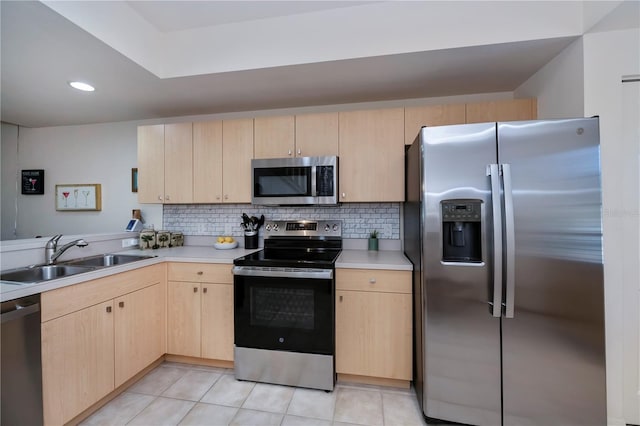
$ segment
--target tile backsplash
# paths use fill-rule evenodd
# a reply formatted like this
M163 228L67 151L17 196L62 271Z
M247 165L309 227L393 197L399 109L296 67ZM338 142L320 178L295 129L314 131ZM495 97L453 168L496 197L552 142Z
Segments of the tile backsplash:
M350 239L368 238L369 232L375 229L380 233L379 237L385 239L400 239L400 203L347 203L339 206L307 207L276 207L258 206L243 204L220 204L164 205L163 212L163 229L171 231L181 232L188 236L206 236L229 235L239 237L243 235L240 225L242 212L252 216L259 216L264 214L266 220L306 219L313 220L341 220L343 227L343 238Z

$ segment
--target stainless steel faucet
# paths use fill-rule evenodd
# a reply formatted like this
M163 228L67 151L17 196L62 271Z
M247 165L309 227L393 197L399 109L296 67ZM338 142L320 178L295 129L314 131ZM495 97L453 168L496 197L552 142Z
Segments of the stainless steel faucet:
M45 260L48 265L54 264L57 258L63 254L66 250L74 246L85 247L89 244L83 239L78 239L68 243L64 245L58 249L57 244L59 240L62 236L62 234L58 234L52 238L48 241L45 247Z

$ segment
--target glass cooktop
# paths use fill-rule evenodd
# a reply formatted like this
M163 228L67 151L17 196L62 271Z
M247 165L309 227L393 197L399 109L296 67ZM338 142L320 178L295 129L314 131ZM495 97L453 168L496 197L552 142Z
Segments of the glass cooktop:
M234 265L239 266L257 266L302 267L325 268L332 268L341 251L340 249L272 249L267 248L236 259L234 261Z

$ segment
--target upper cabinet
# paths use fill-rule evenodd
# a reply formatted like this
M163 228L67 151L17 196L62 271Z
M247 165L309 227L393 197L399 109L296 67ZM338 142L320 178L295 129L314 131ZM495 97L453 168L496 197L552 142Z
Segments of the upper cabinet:
M525 99L514 99L466 104L466 123L472 123L502 121L533 120L537 118L537 100L533 98Z
M339 112L339 179L340 202L395 202L404 200L404 108Z
M266 117L258 117L254 119L255 132L254 151L254 158L258 159L265 158L284 158L290 156L295 156L295 119L293 115L288 116Z
M223 125L222 121L211 121L207 122L197 122L193 123L193 197L195 203L216 203L222 201L223 167Z
M299 157L326 156L334 156L338 155L338 123L339 115L336 111L330 113L326 113L299 115L295 115L295 155Z
M140 203L185 203L192 202L193 197L192 188L192 123L180 123L176 124L141 126L138 129L138 199Z
M138 165L139 183L138 198L140 203L164 203L168 204L189 203L220 203L224 202L247 203L251 202L250 173L251 160L253 156L253 119L231 120L144 126L138 127Z
M255 158L277 158L323 156L333 156L338 155L338 112L289 116L265 117L255 118Z
M138 130L138 199L140 203L251 203L251 159L328 156L339 156L339 180L340 202L400 202L404 200L404 146L414 141L421 127L497 121L532 120L537 118L537 102L535 98L458 104L449 104L387 109L321 113L160 125L140 126Z
M253 154L253 119L229 120L194 123L193 147L194 203L250 203L251 199L250 177L251 161Z
M436 126L458 124L465 124L465 104L448 104L446 105L434 105L415 107L409 107L405 108L405 144L409 145L413 143L418 134L419 130L424 126Z
M185 203L189 203L193 201L193 172L192 163L193 155L192 132L192 123L165 124L165 156L164 160L165 166L165 175L164 179L165 187L165 193L164 202L170 204Z
M253 158L254 146L254 120L250 117L249 119L223 120L223 192L223 202L236 203L251 203L251 159Z
M163 203L164 194L164 125L138 126L138 150L137 154L138 172L138 201L141 203Z

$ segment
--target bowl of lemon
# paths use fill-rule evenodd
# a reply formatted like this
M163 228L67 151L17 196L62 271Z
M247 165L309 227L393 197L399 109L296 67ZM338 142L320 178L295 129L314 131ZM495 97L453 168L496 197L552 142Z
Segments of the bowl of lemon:
M239 242L232 237L230 236L219 236L213 246L217 249L232 249L237 247Z

